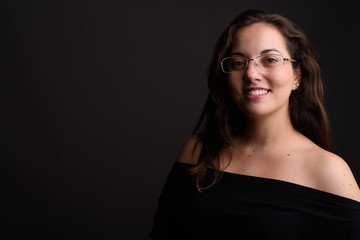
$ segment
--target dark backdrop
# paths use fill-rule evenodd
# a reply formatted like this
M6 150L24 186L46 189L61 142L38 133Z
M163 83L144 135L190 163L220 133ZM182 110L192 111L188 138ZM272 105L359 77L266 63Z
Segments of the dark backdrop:
M148 239L157 200L167 175L184 141L190 136L206 98L206 71L215 42L223 30L236 15L247 8L258 8L277 12L299 24L308 35L318 56L326 86L326 104L333 132L333 151L343 157L351 167L358 182L360 181L360 166L358 151L360 129L359 102L359 58L358 9L352 4L341 1L341 5L326 1L165 1L75 1L71 0L51 1L28 1L8 0L1 3L2 41L2 53L1 96L4 114L1 119L2 156L1 161L2 177L1 186L3 190L1 215L6 224L0 226L2 232L15 236L46 235L55 236L98 236L103 238Z

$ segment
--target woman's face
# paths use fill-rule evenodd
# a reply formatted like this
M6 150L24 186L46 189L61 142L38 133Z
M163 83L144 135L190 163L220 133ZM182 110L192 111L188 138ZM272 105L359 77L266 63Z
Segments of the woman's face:
M259 58L255 59L260 66L257 67L254 60L250 60L245 70L228 73L228 85L232 98L235 103L244 114L252 118L256 118L276 113L284 114L288 114L289 108L289 98L291 91L295 90L300 82L301 73L299 68L295 70L290 61L284 61L284 65L269 68L261 66ZM291 58L287 49L285 39L277 28L272 25L261 23L256 23L238 30L234 37L233 44L231 51L231 56L242 56L251 59L266 54L274 54L281 55L285 58ZM267 59L266 61L272 62L272 59ZM295 83L295 89L293 87Z

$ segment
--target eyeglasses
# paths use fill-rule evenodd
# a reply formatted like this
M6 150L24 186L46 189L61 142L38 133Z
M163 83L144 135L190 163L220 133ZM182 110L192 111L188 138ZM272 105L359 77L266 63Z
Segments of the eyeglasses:
M296 60L289 58L284 58L283 56L276 54L264 54L251 59L241 56L237 56L227 57L221 60L221 68L224 73L228 73L247 70L248 65L250 60L254 60L255 61L255 65L258 69L259 70L263 71L267 71L271 69L277 68L284 65L285 61L296 62Z

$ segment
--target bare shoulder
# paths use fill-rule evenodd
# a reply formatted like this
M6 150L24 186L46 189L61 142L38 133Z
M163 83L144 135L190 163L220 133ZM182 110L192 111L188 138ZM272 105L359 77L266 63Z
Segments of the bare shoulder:
M360 201L360 190L358 185L350 168L344 159L337 155L323 149L317 148L319 149L314 150L312 159L313 163L312 170L312 176L314 176L315 187L320 190L328 192L344 197Z
M190 164L196 164L200 155L201 149L201 143L197 144L196 145L198 136L196 135L192 135L186 140L181 149L180 153L179 153L176 161Z

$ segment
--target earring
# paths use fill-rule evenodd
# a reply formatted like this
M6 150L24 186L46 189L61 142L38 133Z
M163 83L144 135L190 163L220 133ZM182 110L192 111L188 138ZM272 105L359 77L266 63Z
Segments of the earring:
M294 82L292 87L294 91L298 86L299 88L299 84L296 84Z

